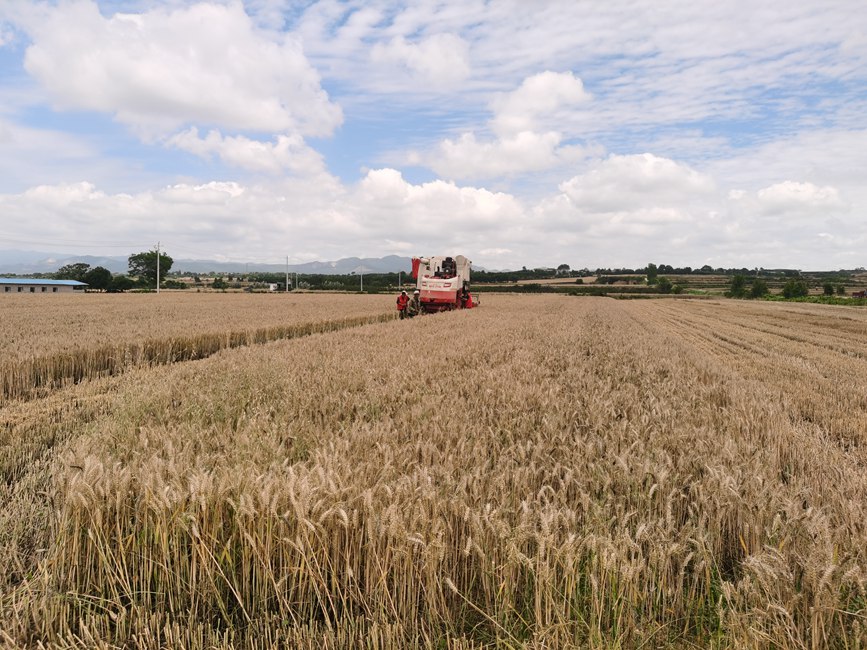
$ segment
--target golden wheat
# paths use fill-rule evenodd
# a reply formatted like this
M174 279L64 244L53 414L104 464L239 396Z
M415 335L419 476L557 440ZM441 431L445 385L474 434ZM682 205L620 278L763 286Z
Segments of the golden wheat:
M835 410L844 404L858 428L866 406L829 381L805 418L802 397L818 376L846 372L860 388L867 374L858 351L859 315L815 308L793 314L784 307L656 301L652 304L552 296L494 297L481 309L369 326L222 352L200 362L131 371L60 390L44 400L12 405L0 413L4 444L13 450L41 438L32 463L10 454L0 527L2 557L13 570L2 575L2 628L9 646L175 648L288 647L376 648L587 647L864 647L867 642L867 491L863 427L843 437Z
M260 343L349 327L395 317L385 297L303 294L299 296L244 294L141 295L117 296L87 294L79 296L59 296L36 300L29 296L13 296L5 307L0 334L5 335L4 355L0 365L0 405L6 400L37 397L64 385L99 376L113 375L135 366L164 364L204 358L222 349Z

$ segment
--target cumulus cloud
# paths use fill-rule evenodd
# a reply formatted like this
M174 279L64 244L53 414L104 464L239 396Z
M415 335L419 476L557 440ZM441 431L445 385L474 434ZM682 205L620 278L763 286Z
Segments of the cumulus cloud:
M795 267L830 268L835 264L842 268L856 266L858 246L856 242L863 239L863 229L856 216L851 215L850 205L843 199L838 188L806 181L785 180L754 191L738 189L729 191L725 210L726 220L725 235L739 255L753 255L756 264L767 265L761 258L763 253L779 259L785 252L785 257L776 264ZM829 231L846 233L846 237L827 237Z
M453 34L443 33L429 36L413 43L402 36L396 36L387 42L375 44L371 50L370 56L372 63L395 65L406 71L416 80L442 88L451 86L467 78L470 73L468 45L462 38Z
M709 197L716 187L712 178L676 161L645 153L637 155L612 155L592 170L562 183L559 189L570 202L579 209L591 212L610 212L682 206L697 198Z
M17 224L15 235L18 239L40 241L47 229L55 240L68 238L78 241L109 241L117 244L122 252L130 252L137 246L150 246L156 238L161 240L169 254L177 255L180 250L193 252L193 257L213 258L218 255L263 260L279 260L283 255L310 247L325 250L335 231L344 233L343 246L355 235L347 226L348 219L322 194L302 192L304 182L286 182L270 186L246 185L233 181L213 181L205 183L178 183L133 194L106 192L87 182L36 187L20 194L0 195L0 210ZM286 250L286 241L293 241L292 249Z
M33 201L34 204L57 207L77 204L86 201L90 201L104 198L105 194L97 189L92 183L86 182L66 183L55 186L42 185L31 188L24 192L24 197Z
M216 155L227 164L253 171L275 174L288 172L301 176L312 176L326 172L322 156L306 144L299 135L280 135L272 142L264 142L247 138L243 136L223 136L218 130L212 130L204 137L199 136L198 129L192 127L186 131L176 134L166 140L167 144L205 158Z
M715 182L711 177L680 162L646 153L635 155L614 155L587 163L585 171L560 184L558 192L540 200L528 213L528 224L544 237L535 246L547 242L552 256L579 265L630 266L645 263L653 258L682 261L685 251L699 246L707 233L720 226L716 212L720 198Z
M569 72L557 73L547 71L526 78L516 90L497 96L491 103L493 115L489 125L495 137L481 139L473 132L465 132L455 139L447 138L438 143L430 153L412 155L415 161L425 164L442 176L455 179L486 179L539 171L569 164L584 157L587 151L581 146L564 144L564 132L546 127L554 125L562 126L566 115L591 98L584 89L582 81Z
M568 120L576 108L590 100L591 96L584 88L582 80L574 76L572 72L559 73L547 71L525 78L518 89L497 97L491 104L495 114L492 123L492 128L500 137L523 132L533 131L551 124Z
M836 188L829 186L820 187L808 182L796 182L788 180L762 189L757 192L758 202L764 212L773 214L789 212L824 212L828 210L838 210L845 207Z
M303 250L324 260L354 255L378 255L427 251L456 250L471 255L523 224L523 206L511 195L439 181L414 185L393 169L373 169L357 184L348 188L339 185L311 187L303 178L245 185L235 181L213 181L205 183L177 183L135 194L109 193L88 182L37 186L19 194L0 194L0 212L16 223L17 236L37 240L48 230L55 237L100 240L110 231L114 240L146 244L157 237L171 254L172 246L199 251L199 257L212 257L217 251L230 256L248 256L252 245L257 250L251 259L272 260Z
M529 172L539 171L581 160L585 154L584 148L577 146L561 146L562 134L555 132L538 133L530 131L524 131L503 138L480 141L474 133L465 133L456 139L446 139L439 143L434 151L428 158L430 167L438 174L447 178L473 179L509 176Z
M365 222L400 223L399 230L411 233L430 235L455 240L485 231L508 227L520 218L522 211L520 204L510 195L479 188L459 186L453 183L439 180L417 185L407 182L399 171L387 168L369 171L365 178L360 182L356 196L359 206L364 206Z
M144 13L102 16L95 2L79 0L52 7L41 5L22 21L32 40L25 57L25 70L42 84L60 107L113 113L119 121L146 132L163 132L189 124L206 124L238 130L262 132L291 132L306 135L328 135L342 120L341 111L321 88L319 75L307 61L299 41L289 34L276 35L258 30L240 4L199 4L177 9L157 8Z
M214 181L200 185L178 184L167 187L155 194L160 199L172 203L203 205L223 205L243 195L246 190L243 186L235 182L221 182Z

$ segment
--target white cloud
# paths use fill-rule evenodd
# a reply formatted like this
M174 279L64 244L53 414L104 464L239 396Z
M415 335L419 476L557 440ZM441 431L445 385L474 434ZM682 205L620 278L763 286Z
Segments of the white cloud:
M301 251L314 252L326 260L351 255L378 255L426 251L455 250L471 256L522 223L524 212L522 205L511 195L439 181L419 184L408 183L396 169L371 170L361 182L351 188L299 179L246 185L233 181L213 181L206 183L176 183L159 189L133 194L110 194L87 182L34 187L20 194L0 194L0 211L15 227L17 237L39 242L47 231L56 239L105 241L108 231L114 241L147 243L159 238L171 255L172 247L199 252L199 257L213 257L217 252L229 256L268 261Z
M539 201L529 213L528 222L541 237L527 239L535 247L547 245L549 264L559 259L578 266L634 266L657 260L693 264L688 251L699 249L706 234L720 228L720 219L715 211L721 199L712 177L679 162L647 153L627 156L612 155L603 160L591 161L585 171L560 184L559 192Z
M287 171L300 176L312 176L325 173L324 162L321 155L306 144L299 135L281 135L276 137L274 142L264 142L247 138L243 136L223 136L219 131L211 130L204 138L200 137L198 131L194 126L186 131L176 134L166 140L167 144L205 158L215 155L229 165L255 171L271 174L279 174Z
M163 133L191 123L258 132L291 132L306 135L329 135L342 120L341 109L329 101L315 70L310 66L296 37L257 30L241 4L197 4L175 10L159 8L140 14L117 14L104 18L93 1L77 0L53 7L41 5L26 18L25 27L33 41L26 53L25 68L49 91L59 107L110 112L120 121L148 133Z
M387 43L396 38L416 43L432 33L449 33L461 37L472 53L472 71L450 99L457 107L474 109L494 92L507 90L540 70L574 70L594 93L594 109L569 119L586 134L615 134L622 129L651 125L693 125L702 119L753 119L760 114L777 129L788 131L804 105L798 98L805 94L844 108L863 89L867 57L863 26L852 17L862 15L859 0L804 0L800 2L733 0L728 2L590 3L560 1L519 3L476 0L442 0L435 3L362 2L358 0L330 1L311 2L299 17L297 27L313 60L329 70L329 76L364 93L373 90L389 94L404 105L422 108L428 96L420 92L408 98L406 84L390 83L369 66L371 43ZM377 13L375 20L358 20L365 28L356 26L356 15L373 7ZM844 82L827 89L825 83Z
M45 230L78 239L169 241L252 256L377 254L399 251L457 249L499 268L528 264L637 265L653 259L666 262L829 267L863 257L867 132L863 128L867 50L857 1L645 3L495 2L460 0L409 3L386 0L246 1L141 0L0 0L0 24L7 20L16 39L2 50L13 62L5 72L0 98L0 214L42 242ZM442 180L419 183L400 173L398 162L430 167ZM327 160L309 144L314 135L332 135ZM112 117L150 144L141 146L106 118ZM30 40L26 78L20 52Z
M850 242L863 229L858 222L857 217L853 220L849 214L851 206L843 200L838 189L831 186L820 186L810 182L799 182L786 180L752 192L741 190L733 190L728 193L727 217L731 232L744 234L744 248L750 248L749 238L780 242L787 240L794 243L799 240L806 242L823 237L822 232L830 228L843 229L853 237L846 239Z
M93 184L88 182L79 182L52 186L44 185L31 188L24 193L24 197L28 198L36 204L46 206L59 207L78 204L84 201L91 201L105 198L105 194L97 190Z
M537 130L559 122L569 120L575 109L589 101L592 97L585 90L581 79L575 77L572 72L557 73L546 71L526 78L518 89L495 98L492 105L495 115L492 121L493 131L502 137L524 132Z
M845 191L847 197L855 194L864 187L862 170L867 166L867 130L861 126L857 129L843 128L825 128L809 129L764 141L755 146L726 151L727 155L719 159L709 161L707 166L710 173L731 186L753 191L779 183L786 179L797 179L801 182L810 182L820 186L829 185Z
M529 172L536 172L570 164L582 159L586 154L585 148L577 145L563 145L564 137L562 130L539 130L551 125L563 126L566 118L577 106L590 100L581 81L570 72L558 73L547 71L526 78L516 90L497 96L491 103L493 114L490 125L495 137L481 140L474 132L465 132L456 139L447 138L438 143L432 151L424 153L413 152L410 159L428 166L439 174L448 178L468 180L506 177Z
M715 191L715 185L712 178L673 160L646 153L641 155L611 156L589 172L572 178L560 185L560 190L576 208L590 212L615 212L625 210L638 210L687 205L696 199L707 198Z
M561 146L562 134L555 132L538 133L530 131L525 131L495 140L479 141L474 133L465 133L455 140L447 139L438 144L434 152L426 156L421 156L438 175L453 179L469 179L502 177L543 170L577 161L585 157L585 150L579 146Z
M160 199L172 203L202 205L220 205L242 196L246 190L243 186L235 182L219 182L213 181L202 185L177 184L164 189L155 195Z
M470 74L469 55L467 43L461 38L453 34L442 33L430 36L415 42L410 42L402 36L397 36L385 43L376 43L370 51L371 61L375 64L387 64L396 65L405 70L416 80L440 88L451 87L467 78Z
M806 183L790 181L785 181L757 191L758 201L763 210L768 213L783 213L793 211L800 212L806 210L812 212L842 209L844 204L840 197L837 189L829 186L818 187L812 183Z
M511 195L470 187L461 187L449 182L437 181L415 185L406 181L398 170L390 169L377 169L369 172L359 185L356 195L358 207L362 205L366 223L397 224L397 231L457 241L481 232L507 228L521 217L522 211L520 204Z

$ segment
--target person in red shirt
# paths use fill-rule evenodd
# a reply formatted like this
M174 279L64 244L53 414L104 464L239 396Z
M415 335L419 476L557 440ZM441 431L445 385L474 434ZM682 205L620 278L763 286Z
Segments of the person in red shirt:
M406 316L406 312L409 299L406 291L402 291L400 295L397 298L397 309L399 313L399 318L403 320Z

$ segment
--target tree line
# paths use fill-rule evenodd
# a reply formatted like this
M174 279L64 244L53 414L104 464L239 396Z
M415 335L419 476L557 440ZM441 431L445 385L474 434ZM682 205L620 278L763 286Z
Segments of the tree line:
M634 280L663 293L680 293L684 287L671 281L665 275L731 275L727 296L739 298L762 298L770 293L765 278L773 280L785 279L781 294L786 299L807 296L810 288L799 269L778 269L714 268L708 265L697 268L648 263L644 268L621 268L573 269L567 264L561 264L555 268L524 268L514 271L473 271L473 284L500 283L570 277L581 283L583 278L595 275L597 285L621 283L623 276L645 276ZM173 258L166 253L150 250L128 256L128 274L114 274L106 268L81 262L65 265L53 274L53 278L75 280L86 283L90 289L111 292L120 292L133 289L153 289L158 286L168 288L186 288L190 286L176 279L165 279L173 267ZM355 291L362 289L362 278L354 274L338 275L314 274L291 274L290 288ZM210 286L215 289L240 288L242 280L249 284L276 284L280 290L286 287L286 274L255 272L243 274L217 274ZM363 289L370 292L394 290L400 284L411 285L414 281L408 273L372 273L363 275ZM811 279L821 281L825 296L845 295L845 282L852 272L842 271L809 273ZM203 286L200 277L195 275L195 286Z
M73 280L86 283L90 289L111 292L121 292L136 288L155 288L157 284L157 271L159 267L159 276L160 286L163 286L165 276L170 270L174 260L165 253L154 251L146 251L134 254L128 257L128 274L114 274L109 270L101 266L91 267L91 264L81 262L64 265L53 274L54 279Z

